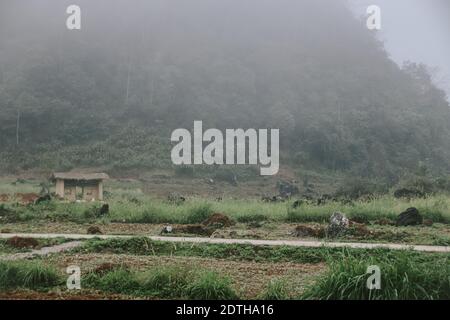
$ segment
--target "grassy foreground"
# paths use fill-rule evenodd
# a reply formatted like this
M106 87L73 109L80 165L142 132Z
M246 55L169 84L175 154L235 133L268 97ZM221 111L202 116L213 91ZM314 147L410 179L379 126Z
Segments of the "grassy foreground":
M291 290L288 282L282 278L272 278L254 298L269 299L450 299L450 254L428 254L409 251L365 250L331 248L305 248L259 247L247 245L220 245L202 244L196 245L178 244L174 245L142 238L135 238L126 240L89 240L79 249L72 253L78 255L109 254L145 255L175 257L197 257L238 261L279 263L284 262L305 264L326 264L326 271L320 273L311 284L299 293ZM140 298L187 299L237 299L242 298L239 291L231 285L230 277L219 272L208 269L186 265L182 266L154 266L139 270L126 265L107 265L106 268L97 268L83 273L82 282L83 289ZM66 276L62 271L47 266L45 262L33 261L31 262L0 262L0 291L21 289L46 290L64 289ZM381 290L367 290L366 283L368 277L367 266L378 265L381 271Z

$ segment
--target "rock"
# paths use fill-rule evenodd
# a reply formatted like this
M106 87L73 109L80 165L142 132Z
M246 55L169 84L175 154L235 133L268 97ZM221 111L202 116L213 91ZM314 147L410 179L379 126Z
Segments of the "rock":
M298 225L293 232L292 235L298 237L312 237L321 238L325 236L325 231L323 227L317 226Z
M348 228L350 223L348 218L346 218L343 214L339 212L334 212L330 218L330 220L329 224L327 228L327 235L331 237L336 237L341 235L345 233Z
M102 234L102 233L101 229L97 226L90 226L87 230L87 234L94 234L92 235L98 234Z
M35 238L17 237L13 237L6 240L6 244L12 247L17 248L34 248L38 246L39 244L38 240L34 239Z
M397 189L394 193L394 197L397 198L404 198L408 199L415 198L424 198L425 196L425 194L421 191L416 189L404 188L399 188L401 189Z
M401 226L418 225L422 224L423 220L423 218L419 213L419 212L416 208L412 207L413 208L408 208L406 211L401 213L398 217L396 223L397 226Z
M431 226L433 225L433 221L430 219L427 219L423 220L423 225L427 226Z
M293 184L294 183L283 181L279 181L277 184L277 186L280 196L284 198L288 198L299 193L299 191L298 187Z
M172 233L173 231L173 227L169 225L168 226L164 226L161 232L161 234L165 234Z
M213 226L214 227L218 228L229 227L235 224L235 222L227 216L223 214L219 213L213 213L209 218L202 222L203 225L209 227Z

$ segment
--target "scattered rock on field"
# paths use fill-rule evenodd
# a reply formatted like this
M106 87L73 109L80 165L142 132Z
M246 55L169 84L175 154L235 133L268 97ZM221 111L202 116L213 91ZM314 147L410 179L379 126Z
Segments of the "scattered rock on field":
M342 213L338 212L334 212L330 218L330 220L329 224L327 228L327 235L331 237L336 237L344 233L348 229L349 225L349 219L345 217Z
M161 232L161 234L165 234L172 233L173 229L173 227L169 225L165 226L164 226Z
M298 188L294 183L294 182L283 181L279 181L277 184L277 186L280 196L284 198L288 198L299 193L299 189Z
M422 224L423 220L423 218L420 214L417 208L412 207L401 213L398 217L396 223L397 226L402 226L417 225Z

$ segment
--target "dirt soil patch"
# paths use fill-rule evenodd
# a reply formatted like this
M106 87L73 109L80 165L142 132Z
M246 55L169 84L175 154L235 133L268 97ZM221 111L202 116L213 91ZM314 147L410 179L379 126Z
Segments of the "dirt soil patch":
M6 244L14 248L21 248L19 249L28 248L35 248L39 246L39 241L33 238L13 237L6 240Z
M151 268L178 267L188 268L194 270L199 270L204 269L211 270L230 277L232 279L233 287L245 298L256 298L272 279L282 278L286 280L290 287L290 291L294 294L300 293L307 285L311 284L315 277L322 272L326 270L325 264L302 264L286 262L282 263L265 263L232 261L195 257L142 256L138 256L121 254L73 254L65 253L63 254L51 256L46 259L46 263L56 266L64 270L68 265L75 264L80 266L82 273L88 272L94 270L106 262L115 265L120 265L124 264L134 270L145 271Z
M232 219L225 215L220 213L214 213L207 219L202 223L203 225L208 226L221 227L219 228L226 227L230 227L234 225L235 225L235 223Z
M123 295L113 294L98 292L93 290L67 291L44 292L40 292L29 290L16 290L12 291L0 291L0 300L110 300L135 299L135 298Z

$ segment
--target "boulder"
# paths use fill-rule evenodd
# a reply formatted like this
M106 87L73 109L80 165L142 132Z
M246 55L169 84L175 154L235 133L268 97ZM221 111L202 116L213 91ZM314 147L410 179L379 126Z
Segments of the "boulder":
M397 219L396 224L398 226L421 225L423 221L423 217L421 216L417 208L411 207L413 208L409 208L405 211L400 214Z
M293 183L285 181L279 181L277 184L277 186L280 196L284 198L288 198L299 193L299 190L297 186Z
M345 233L349 227L350 222L348 218L346 218L343 213L337 212L336 212L331 215L329 224L327 228L327 235L331 237L337 237Z

